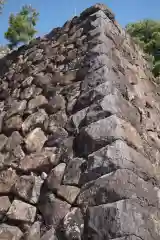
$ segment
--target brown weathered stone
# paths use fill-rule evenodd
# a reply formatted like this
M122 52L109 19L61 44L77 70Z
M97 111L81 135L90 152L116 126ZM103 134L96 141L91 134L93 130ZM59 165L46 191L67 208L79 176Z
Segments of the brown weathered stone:
M22 232L18 227L5 224L1 224L0 227L0 239L7 240L20 240L22 238L23 234Z
M57 227L60 222L69 211L70 207L70 206L67 202L59 200L60 199L55 198L55 196L54 195L50 193L51 194L44 195L41 199L39 204L39 208L44 218L45 222L47 225L51 225L55 228Z
M7 196L3 196L1 197L0 198L0 219L1 221L7 212L11 204L9 198Z
M32 132L27 135L29 136L27 136L25 141L26 147L29 152L33 152L40 151L42 148L44 144L47 139L47 138L44 133L40 128L35 128Z
M35 218L36 212L36 207L35 207L24 202L18 200L14 200L12 203L12 204L8 212L7 213L7 217L11 220L18 220L23 222L32 223L33 223Z
M56 167L52 169L48 176L46 180L48 188L52 190L54 190L58 189L61 183L64 173L66 166L66 164L64 163L60 163L60 164L56 166Z
M62 186L59 186L57 191L57 195L65 199L68 203L72 204L74 203L76 198L80 191L80 189L74 186L60 185Z
M36 97L35 98L30 100L28 104L28 108L29 112L31 112L35 109L39 107L45 106L48 102L46 98L42 95L40 95Z
M4 131L8 133L9 132L17 131L20 130L23 122L21 117L19 115L15 115L17 116L14 116L6 120L4 125L3 127Z
M33 204L36 204L38 201L40 194L41 187L43 182L40 177L31 176L27 176L23 175L25 176L20 176L15 183L12 190L16 195L22 198L26 201Z
M2 151L7 141L7 138L4 134L0 134L0 151Z
M57 159L56 155L52 152L46 152L45 151L41 153L33 153L29 155L27 155L21 160L18 168L23 171L25 172L32 171L42 172L46 170L48 171L52 166L56 165L58 159Z
M48 116L44 110L43 109L39 109L39 111L37 111L37 112L30 115L26 118L22 125L22 130L24 134L28 133L29 132L34 129L34 128L39 127L45 128L45 125L47 125Z
M0 193L2 194L6 194L10 193L15 182L17 177L15 170L9 169L8 170L4 170L0 172Z

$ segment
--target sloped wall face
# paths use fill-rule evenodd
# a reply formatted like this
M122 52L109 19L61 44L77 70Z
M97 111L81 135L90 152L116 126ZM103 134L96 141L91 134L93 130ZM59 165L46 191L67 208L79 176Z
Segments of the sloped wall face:
M160 98L156 87L152 82L152 76L144 59L141 50L133 44L130 38L120 27L116 22L112 13L104 5L96 5L82 13L80 17L68 22L61 28L55 29L43 39L37 39L28 46L23 47L0 61L1 70L0 107L0 239L17 240L23 239L30 240L110 240L160 240L160 216L159 212L160 202L159 180L160 170L159 162L160 156L160 141L159 137L160 125Z

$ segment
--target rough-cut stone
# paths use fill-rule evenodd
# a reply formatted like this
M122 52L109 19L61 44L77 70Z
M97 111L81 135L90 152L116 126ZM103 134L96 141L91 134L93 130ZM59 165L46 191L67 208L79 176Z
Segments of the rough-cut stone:
M30 115L26 118L22 125L22 130L24 134L25 134L31 131L35 128L38 127L45 128L46 122L48 120L48 116L44 110L43 109L39 109L39 111L37 111L37 112ZM47 126L46 127L47 129Z
M31 226L29 230L26 234L25 236L25 240L40 240L40 222L36 221L38 222L36 222Z
M62 224L62 228L59 230L61 230L63 235L66 240L75 239L81 239L83 233L84 225L83 216L79 208L73 208L64 218Z
M9 198L7 196L3 196L1 197L0 198L0 220L4 219L3 218L6 214L11 204Z
M30 76L28 77L22 82L22 86L25 87L30 86L32 84L33 78L34 77Z
M0 112L0 133L1 133L3 125L4 117L5 116L5 112Z
M13 154L16 159L18 159L22 160L25 156L24 151L23 151L21 146L19 145L13 150Z
M16 114L20 115L23 114L24 111L26 107L27 102L25 101L27 100L22 100L24 101L16 102L18 101L14 102L13 103L11 107L7 112L6 116L4 116L8 118L13 116L14 115L18 115Z
M59 200L60 199L55 198L54 194L49 193L47 194L42 196L41 200L40 198L39 208L44 218L46 225L51 225L55 228L57 227L60 222L69 211L70 207L70 206L67 202Z
M16 180L17 176L15 170L11 169L6 170L0 171L0 193L2 194L6 194L10 193L13 186Z
M19 165L18 168L23 171L25 172L31 171L42 172L46 170L48 170L47 171L57 163L56 155L50 151L50 152L45 151L41 153L33 153L29 155L27 155L21 160Z
M83 171L83 164L85 163L84 159L80 158L74 158L76 159L71 159L68 164L65 171L63 182L63 184L74 185L79 185L79 181L80 181L81 174Z
M12 203L11 208L10 206L8 213L7 211L7 215L8 219L12 220L16 220L28 223L33 223L35 218L36 212L36 207L33 206L19 200L14 200Z
M132 148L130 147L124 142L120 140L116 141L110 145L99 150L88 156L87 169L82 178L80 180L84 182L96 179L102 175L109 173L117 169L129 169L131 170L141 177L146 180L150 179L154 179L154 177L156 181L156 175L154 172L154 168L150 161L141 154L136 151Z
M55 114L49 116L48 130L50 134L51 133L52 133L55 128L55 126L59 127L63 127L62 128L66 125L67 120L67 116L65 112L61 111L60 111Z
M36 97L35 98L30 100L28 104L28 111L32 113L33 110L38 108L41 107L45 106L48 102L46 98L42 95L40 95Z
M136 130L130 123L123 120L114 115L110 116L110 117L103 119L91 124L87 127L83 129L82 130L77 138L76 143L77 141L77 150L80 155L86 155L92 152L97 150L102 147L118 139L121 139L127 141L127 142L135 147L140 150L143 150L142 143L140 136ZM78 143L81 142L81 144Z
M151 232L150 229L154 229L154 223L151 217L149 217L149 212L145 211L142 207L133 201L129 200L122 200L120 201L89 208L87 212L85 230L85 239L89 238L95 240L101 240L105 238L112 239L123 236L134 235L142 239L154 239L158 240L159 236L158 231ZM159 221L159 219L156 220Z
M13 190L16 195L22 198L26 201L33 204L36 204L38 201L40 194L41 187L43 182L40 177L31 176L27 176L23 175L25 176L20 176L15 183L13 187Z
M70 186L62 185L58 187L57 194L58 196L64 198L68 203L73 204L75 202L76 198L78 195L80 191L80 189L74 186Z
M134 235L131 235L129 236L117 238L114 238L114 240L140 240L142 239Z
M55 190L58 189L58 188L61 183L64 173L66 166L66 164L64 163L60 163L60 164L56 166L56 167L52 169L48 176L46 180L48 188L51 190Z
M58 238L56 236L56 232L54 228L52 228L46 232L40 239L41 240L58 240Z
M74 137L70 136L72 137L69 137L63 140L63 142L61 144L61 155L60 157L61 161L67 163L72 157L73 159L74 151Z
M22 231L17 227L16 226L12 226L5 224L1 224L0 227L0 239L5 240L20 240L23 235Z
M6 156L5 155L0 153L0 169L3 170L6 164Z
M140 119L140 115L137 109L134 107L126 100L121 96L122 95L117 93L115 94L109 94L103 98L103 100L99 102L99 103L92 106L90 106L90 108L86 115L85 120L85 124L87 125L98 120L114 114L118 115L118 116L130 121L132 125L138 128L139 127Z
M58 127L56 127L56 126L52 128L52 131L50 137L49 135L47 142L46 140L45 146L50 147L59 147L62 143L64 139L68 137L68 133L65 129Z
M18 115L14 115L16 116L13 116L5 121L4 123L3 130L8 133L15 131L16 131L20 130L23 122L22 118Z
M29 133L25 140L26 148L28 151L29 152L34 152L38 151L37 152L41 150L42 149L45 142L46 142L47 138L44 133L40 128L36 128L30 133Z
M7 138L4 134L0 134L0 151L2 151L7 141Z
M19 132L18 131L14 131L8 139L6 143L5 148L7 151L11 151L15 150L16 147L20 145L23 141L23 139Z
M48 103L46 106L46 111L50 114L51 114L55 113L60 110L64 110L65 108L65 102L64 98L60 95L55 95Z
M117 201L119 200L132 198L135 199L137 198L141 203L141 205L150 205L154 206L158 208L160 204L158 194L159 196L160 190L160 189L154 189L153 185L150 183L148 183L139 177L131 171L126 169L120 169L116 171L103 176L96 180L97 181L90 182L82 187L80 194L76 202L80 205L98 205Z

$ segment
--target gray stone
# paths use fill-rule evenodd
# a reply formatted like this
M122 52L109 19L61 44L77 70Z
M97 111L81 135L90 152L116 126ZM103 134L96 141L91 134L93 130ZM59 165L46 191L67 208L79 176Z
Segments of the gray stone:
M74 137L71 136L63 140L63 142L61 144L61 151L60 158L62 162L68 163L69 160L73 158L74 152L73 153L74 145Z
M56 113L57 111L64 110L65 108L65 102L64 98L60 95L55 95L48 103L46 106L46 111L50 114Z
M66 164L64 163L60 163L60 164L56 166L56 167L52 169L48 176L46 180L48 188L51 190L55 190L58 189L59 185L60 186L64 173L66 166Z
M80 191L80 189L74 186L61 185L60 187L59 185L57 192L57 196L64 198L68 203L73 204L75 201Z
M3 125L4 117L6 113L4 112L0 112L0 134L2 131Z
M40 96L37 96L29 101L28 106L28 111L31 113L36 109L40 107L46 106L46 105L48 102L46 98L42 95L38 95Z
M83 216L80 210L81 209L76 208L72 208L70 212L65 216L62 222L62 228L61 230L65 239L67 240L74 239L81 239L82 237L83 232L84 228L84 223Z
M23 175L25 176L20 176L15 183L12 190L16 195L20 197L26 201L30 203L35 204L37 203L40 195L41 187L43 182L40 177L32 176L28 176Z
M85 108L75 113L75 114L71 116L71 121L73 125L74 129L75 127L78 133L79 131L78 130L81 123L85 118L88 110L89 110L88 106L87 108Z
M8 219L12 220L16 220L28 223L33 223L35 219L36 213L36 207L35 207L31 205L26 203L19 200L14 200L12 203L11 208L10 206L8 213L7 211L7 215Z
M4 168L5 164L6 156L5 155L0 153L0 170Z
M53 167L57 162L57 158L55 154L53 152L49 152L45 151L41 153L33 153L29 155L27 155L21 160L19 165L18 168L23 171L25 172L32 171L40 172L47 171Z
M0 134L0 151L2 151L6 143L8 138L3 134Z
M26 88L21 92L20 97L22 99L30 100L34 95L35 90L36 86L34 85L32 85Z
M134 235L131 235L129 236L117 238L112 239L114 240L140 240L142 239Z
M103 175L111 172L117 169L129 169L135 173L140 177L147 181L149 179L156 181L156 176L154 167L149 160L129 146L124 142L120 140L118 140L113 143L93 153L88 156L87 166L87 170L86 171L81 179L84 183L88 181L94 180Z
M69 211L71 206L66 202L64 201L58 200L60 199L55 198L54 194L50 193L43 195L40 199L39 205L39 209L42 214L43 218L44 218L45 222L46 225L50 225L54 227L55 229L59 224L60 222Z
M46 232L41 238L40 240L58 240L57 236L56 238L56 233L54 228L52 228Z
M34 77L30 76L28 77L22 82L22 86L25 87L30 86L32 84L33 78Z
M87 127L81 130L79 135L76 140L76 147L77 151L81 156L83 155L87 155L116 140L119 139L125 140L125 141L136 148L141 151L143 151L143 145L140 136L136 130L130 123L123 120L114 115L110 116L110 117L103 119L91 124Z
M5 144L5 148L7 151L11 151L15 150L15 148L21 144L22 144L23 140L23 139L19 132L18 131L14 131L8 139L6 145Z
M9 118L13 116L14 115L22 115L26 107L27 102L28 101L24 100L19 102L18 101L14 101L12 105L11 104L11 108L7 111L7 113L5 117Z
M21 128L23 122L22 118L18 115L14 115L16 116L13 116L5 121L3 128L4 131L8 133L15 131L19 131Z
M50 133L50 137L49 135L48 139L45 144L46 147L58 147L64 142L62 141L68 137L68 132L63 128L54 126L54 128L53 126Z
M160 189L155 189L151 183L145 181L141 178L139 177L131 171L126 169L120 169L115 171L101 177L94 181L90 182L82 187L79 195L77 201L78 205L89 205L91 206L104 204L124 199L138 199L138 200L141 204L142 205L146 206L151 206L151 205L158 208L160 204L158 195L160 194Z
M33 131L28 134L25 140L26 148L28 151L29 152L36 152L40 151L43 147L45 142L46 142L47 138L44 133L40 128L35 128Z
M79 185L79 181L80 181L81 174L83 171L83 167L82 167L85 162L85 160L81 158L74 158L76 159L71 159L67 165L64 176L63 183L63 184L68 185L77 185L75 186Z
M45 123L48 119L48 115L46 113L43 109L38 109L40 110L28 116L25 120L22 125L22 130L24 134L25 134L31 131L35 128L38 127L45 128Z
M7 196L3 196L1 197L0 198L0 220L4 219L3 218L6 214L11 204L9 198Z
M66 124L67 120L67 116L65 112L61 111L60 111L55 114L49 116L48 130L51 134L52 133L56 125L58 127L62 127L63 128Z
M25 236L25 240L40 240L40 222L35 222L30 228L28 232L27 232Z
M20 240L22 238L23 234L21 230L17 227L16 226L12 226L5 224L1 224L0 227L0 239L5 240Z
M112 239L117 238L121 236L126 236L133 235L137 237L137 238L149 240L153 239L158 240L159 238L159 233L155 231L151 231L151 229L154 229L154 224L155 224L148 211L147 211L133 200L121 200L121 201L88 208L87 215L85 219L86 223L85 228L86 229L84 238L86 239L89 237L94 240Z
M127 120L131 122L132 125L138 128L139 128L140 122L140 115L137 109L131 105L128 101L123 98L121 94L116 93L114 94L109 94L102 99L98 104L92 105L91 104L90 108L87 113L85 119L85 125L87 125L93 122L97 121L101 119L109 116L115 114L118 116L124 118L127 122Z
M0 172L0 193L2 194L6 194L10 193L15 182L17 177L15 170L9 169L8 170L4 170Z
M13 150L13 154L16 159L18 159L22 160L25 156L25 155L20 145L19 145Z

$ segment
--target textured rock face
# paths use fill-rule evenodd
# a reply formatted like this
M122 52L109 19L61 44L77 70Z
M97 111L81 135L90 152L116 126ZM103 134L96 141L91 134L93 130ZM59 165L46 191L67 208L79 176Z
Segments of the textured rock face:
M0 60L0 206L0 239L13 240L119 240L160 240L160 234L160 120L160 99L158 89L154 83L152 75L140 49L132 41L122 28L118 25L112 12L102 4L98 4L84 11L81 15L65 23L62 28L57 28L43 38L36 39L27 46L22 47Z

